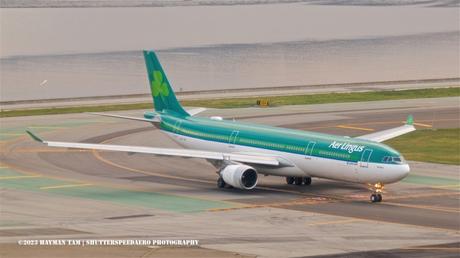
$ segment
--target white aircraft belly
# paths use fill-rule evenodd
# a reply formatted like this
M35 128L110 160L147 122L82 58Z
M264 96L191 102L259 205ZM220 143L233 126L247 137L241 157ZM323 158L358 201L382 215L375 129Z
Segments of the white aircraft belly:
M221 152L234 152L249 153L264 154L282 157L296 165L295 167L257 168L258 172L262 174L280 176L307 176L360 183L391 183L400 180L401 178L396 179L398 171L398 165L370 163L365 167L360 162L350 162L303 155L270 150L233 144L205 140L176 134L169 132L163 131L173 140L185 148Z
M164 132L177 143L185 148L221 152L232 152L255 153L259 153L283 157L284 158L294 163L297 167L268 168L258 169L259 173L280 176L309 176L327 178L346 181L359 182L356 171L356 165L349 165L347 162L322 158L289 153L270 150L258 148L204 140L176 134L169 132Z

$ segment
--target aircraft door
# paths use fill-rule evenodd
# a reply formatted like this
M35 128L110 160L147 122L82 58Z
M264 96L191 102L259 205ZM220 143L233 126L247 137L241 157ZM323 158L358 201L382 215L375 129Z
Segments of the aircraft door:
M367 168L369 165L369 161L373 151L372 149L365 149L362 154L360 162L360 167L362 167Z
M305 158L307 159L311 159L311 156L314 148L316 144L316 142L312 141L310 141L307 146L305 150Z
M237 139L239 132L240 131L235 130L233 131L232 132L229 138L229 143L231 147L234 147L234 145Z
M177 133L180 129L182 122L181 120L177 120L174 125L173 132Z

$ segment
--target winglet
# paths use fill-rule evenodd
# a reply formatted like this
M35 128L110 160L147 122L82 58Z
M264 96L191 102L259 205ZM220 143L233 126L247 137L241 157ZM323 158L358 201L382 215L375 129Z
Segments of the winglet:
M29 136L35 140L36 141L41 143L45 143L44 142L41 138L30 131L28 130L26 130L26 133L30 135Z
M407 117L406 124L407 125L413 125L414 120L412 115L410 115Z

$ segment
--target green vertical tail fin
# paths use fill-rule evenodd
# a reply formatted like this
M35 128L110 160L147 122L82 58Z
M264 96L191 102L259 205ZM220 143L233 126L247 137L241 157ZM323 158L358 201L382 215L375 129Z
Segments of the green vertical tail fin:
M143 52L150 84L151 93L153 98L155 110L159 112L164 111L172 111L180 115L189 116L189 115L183 108L178 101L172 89L157 57L154 51L144 51Z

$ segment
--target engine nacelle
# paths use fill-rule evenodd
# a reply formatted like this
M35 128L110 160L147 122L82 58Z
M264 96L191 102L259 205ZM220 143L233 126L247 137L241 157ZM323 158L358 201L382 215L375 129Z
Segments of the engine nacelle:
M228 165L222 170L221 170L220 174L223 180L228 184L236 188L249 190L254 188L256 186L258 179L257 173L255 169L246 165L236 164L234 165Z

